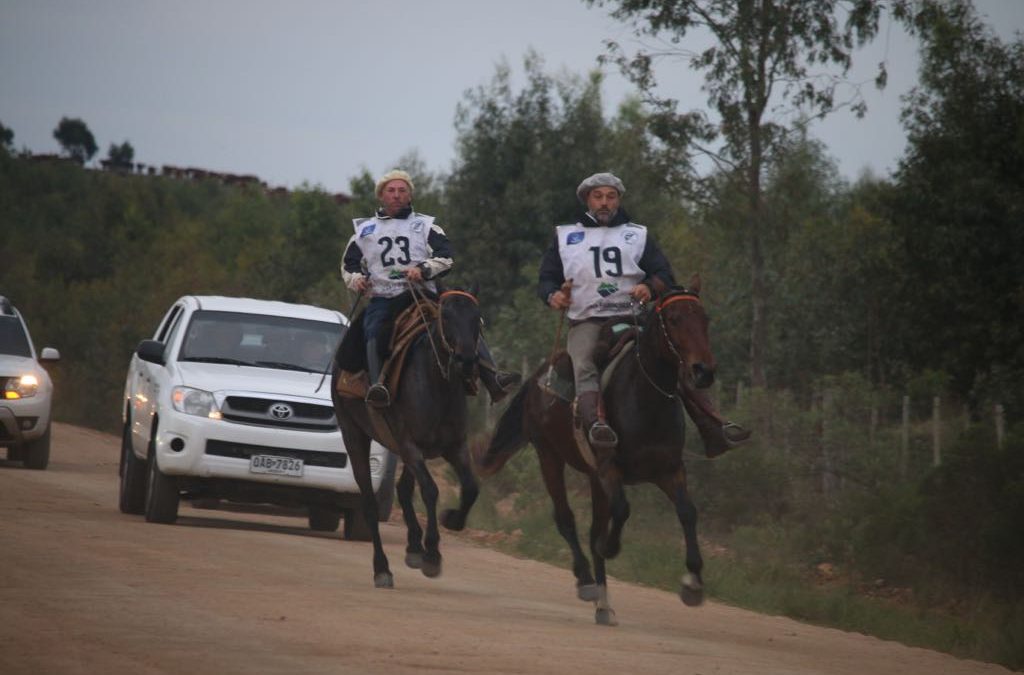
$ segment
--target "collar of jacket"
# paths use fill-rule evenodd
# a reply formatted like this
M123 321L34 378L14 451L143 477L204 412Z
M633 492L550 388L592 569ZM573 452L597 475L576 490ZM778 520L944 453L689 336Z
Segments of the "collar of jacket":
M388 216L383 208L378 208L376 212L376 219L388 219L392 218L397 219L405 219L409 217L413 211L412 207L410 206L401 210L394 216Z
M620 207L609 222L607 227L612 227L631 222L631 220L624 208ZM602 227L590 213L584 210L578 218L578 222L585 227Z

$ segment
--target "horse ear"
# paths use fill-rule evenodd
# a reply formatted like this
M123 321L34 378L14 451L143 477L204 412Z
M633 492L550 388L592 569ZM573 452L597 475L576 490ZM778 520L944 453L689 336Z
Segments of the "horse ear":
M699 295L701 288L701 278L699 273L695 273L691 276L687 289Z

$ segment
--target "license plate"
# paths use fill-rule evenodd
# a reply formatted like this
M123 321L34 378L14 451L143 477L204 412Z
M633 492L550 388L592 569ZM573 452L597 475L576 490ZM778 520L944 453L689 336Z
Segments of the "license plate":
M302 459L267 455L253 455L250 460L250 472L256 473L282 475L301 477L303 474L304 463Z

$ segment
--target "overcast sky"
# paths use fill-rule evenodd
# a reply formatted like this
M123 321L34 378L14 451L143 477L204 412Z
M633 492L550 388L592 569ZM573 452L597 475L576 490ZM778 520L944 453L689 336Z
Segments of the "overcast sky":
M455 156L454 114L467 91L489 83L502 59L521 75L523 55L532 48L544 57L547 72L588 73L608 38L635 45L627 27L609 18L607 9L589 8L579 0L389 0L290 0L0 0L0 121L15 132L15 147L42 154L60 151L51 134L62 116L82 118L93 132L100 149L95 159L106 157L110 143L131 142L137 162L257 175L271 186L319 185L331 192L348 191L349 179L365 168L376 176L391 168L404 154L415 150L431 171L448 171ZM914 49L895 27L859 56L853 79L871 80L875 64L886 58L890 72L889 86L881 94L868 87L869 114L861 121L842 111L812 130L838 161L841 173L852 180L867 168L882 177L894 168L905 144L899 121L899 99L917 80ZM976 5L1005 39L1024 27L1024 0L977 0ZM673 78L667 91L690 107L705 107L698 76ZM614 70L607 70L603 96L608 116L632 89Z

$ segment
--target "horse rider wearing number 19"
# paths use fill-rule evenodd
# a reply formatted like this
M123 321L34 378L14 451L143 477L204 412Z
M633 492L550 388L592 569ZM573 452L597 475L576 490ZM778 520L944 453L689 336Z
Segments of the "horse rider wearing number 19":
M567 339L567 350L572 360L579 414L591 445L596 449L614 447L618 441L616 433L605 421L600 392L599 372L593 358L602 323L609 318L629 315L636 303L644 303L651 299L656 279L664 289L674 286L674 276L669 261L645 226L633 222L620 204L625 191L624 183L612 173L597 173L583 180L577 189L577 198L586 207L576 223L557 226L555 236L541 260L538 290L539 297L553 309L565 311L570 323ZM749 436L749 432L734 424L723 421L704 395L689 387L680 391L687 411L696 423L709 456L716 456Z
M376 182L376 194L381 206L373 217L354 219L355 233L348 242L342 261L342 274L345 284L352 290L370 297L363 316L363 329L366 342L367 367L370 385L366 398L367 404L380 408L390 406L390 394L381 379L383 349L378 338L383 324L392 318L403 294L407 293L410 283L419 284L433 295L437 293L436 280L448 273L454 263L451 244L441 227L434 222L434 217L416 212L412 208L413 181L407 172L393 169ZM482 338L478 347L480 359L479 377L495 402L503 398L518 381L517 375L497 371Z

